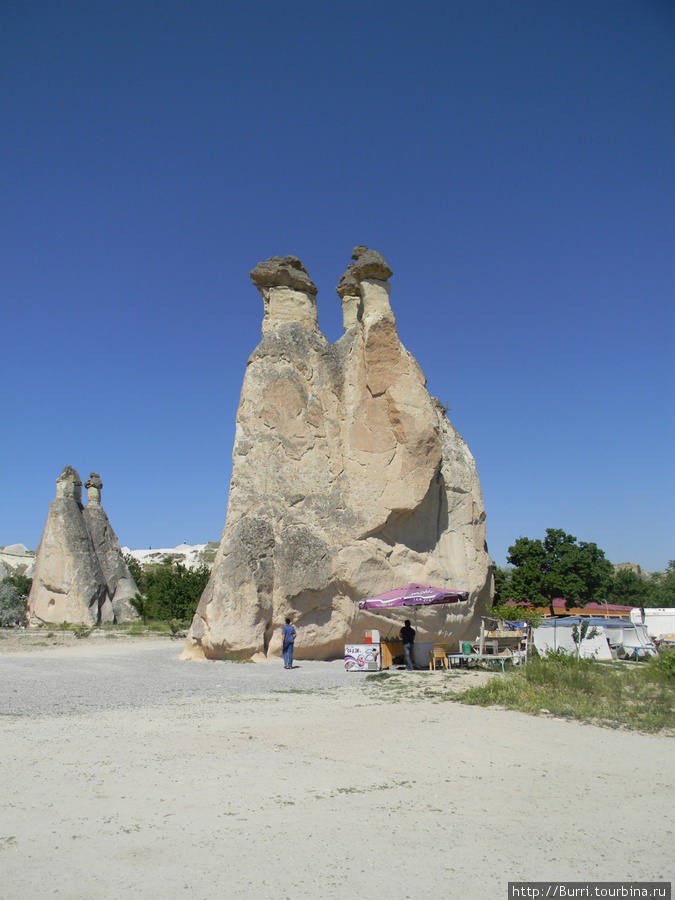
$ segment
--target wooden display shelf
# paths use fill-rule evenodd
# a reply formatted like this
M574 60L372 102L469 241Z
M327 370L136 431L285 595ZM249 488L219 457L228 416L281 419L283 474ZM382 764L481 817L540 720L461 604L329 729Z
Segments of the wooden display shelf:
M387 668L391 667L393 663L393 658L399 656L403 656L403 642L398 640L381 641L381 651L382 667Z

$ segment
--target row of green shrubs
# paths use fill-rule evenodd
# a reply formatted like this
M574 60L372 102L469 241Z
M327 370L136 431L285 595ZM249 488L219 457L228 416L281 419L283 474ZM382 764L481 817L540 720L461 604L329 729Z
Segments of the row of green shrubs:
M112 638L120 633L132 636L136 635L159 634L185 635L190 626L192 620L179 620L173 619L169 621L149 620L144 623L140 621L127 622L118 624L106 623L97 626L85 623L71 623L67 622L55 623L40 623L37 627L49 637L53 637L55 632L72 632L76 637L81 638L87 637L95 631L106 633Z
M191 621L210 576L210 569L204 564L192 570L168 557L160 564L144 568L130 554L125 558L139 590L132 602L145 626L153 622L166 624L162 630L168 626L172 630L181 630L185 622ZM5 578L0 585L0 627L10 627L25 622L28 598L33 580L22 575L13 575Z

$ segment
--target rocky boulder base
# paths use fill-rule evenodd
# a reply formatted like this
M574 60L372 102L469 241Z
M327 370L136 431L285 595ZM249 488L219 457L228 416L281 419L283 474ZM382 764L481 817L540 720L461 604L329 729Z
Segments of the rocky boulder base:
M100 503L102 483L98 474L92 472L87 484L89 506L82 506L82 483L75 469L68 465L57 480L57 495L50 505L46 524L37 553L33 583L28 602L31 622L99 624L105 622L121 622L139 618L129 601L138 589L123 558L117 538Z
M238 411L227 519L213 572L192 623L183 656L187 658L247 657L280 654L280 630L287 615L297 627L296 657L320 659L340 657L345 642L360 640L366 627L396 634L409 611L391 611L386 616L357 612L358 600L409 582L427 583L469 592L469 602L419 611L418 639L460 640L475 628L474 617L491 603L492 568L485 544L485 512L474 459L437 400L429 396L424 375L414 357L401 345L389 299L391 270L380 253L358 246L336 290L342 301L345 334L332 346L318 329L315 287L297 257L276 257L259 264L250 274L264 301L263 339L248 361Z

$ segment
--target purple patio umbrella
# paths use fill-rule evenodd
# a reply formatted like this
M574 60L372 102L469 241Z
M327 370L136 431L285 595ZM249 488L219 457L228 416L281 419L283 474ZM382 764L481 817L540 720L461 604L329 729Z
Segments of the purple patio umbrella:
M359 609L370 610L384 610L392 608L407 606L416 607L460 602L468 600L469 592L438 588L431 586L411 583L376 596L363 600L359 602Z

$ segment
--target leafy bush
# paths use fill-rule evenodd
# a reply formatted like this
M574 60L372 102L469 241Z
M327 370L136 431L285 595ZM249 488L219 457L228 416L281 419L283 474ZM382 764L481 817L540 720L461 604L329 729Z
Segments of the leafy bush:
M5 627L10 627L18 624L25 618L26 610L26 597L22 597L16 585L11 578L5 578L0 585L0 626Z
M191 621L210 576L210 570L204 565L192 570L174 561L169 560L144 574L144 597L135 597L132 603L144 620L150 618L171 622L172 620Z
M21 573L17 573L7 576L3 581L3 583L11 583L16 587L20 598L27 600L32 586L32 579Z
M84 623L77 623L72 626L72 630L74 633L76 638L80 639L88 637L92 632L93 628Z
M651 595L648 603L643 604L646 606L657 607L675 607L675 560L670 560L665 572L661 573L654 573L650 580L651 588Z
M145 578L143 568L140 562L130 554L124 554L124 560L140 592L143 592L145 585Z
M660 650L658 656L652 658L648 664L648 671L650 676L658 680L662 680L675 683L675 648Z
M146 600L140 593L136 593L130 600L132 606L140 616L144 624L147 624L147 607Z
M539 627L543 619L542 613L533 608L522 604L508 605L505 603L495 603L492 609L492 616L498 619L502 619L507 621L526 622L533 628Z

